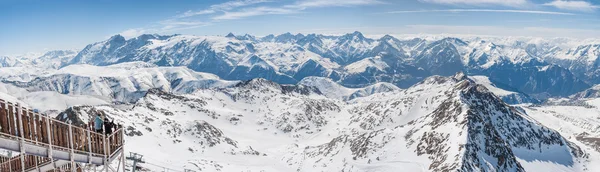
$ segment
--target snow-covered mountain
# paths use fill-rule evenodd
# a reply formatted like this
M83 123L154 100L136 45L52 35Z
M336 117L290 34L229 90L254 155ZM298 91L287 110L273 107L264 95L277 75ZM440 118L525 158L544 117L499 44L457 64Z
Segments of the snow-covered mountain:
M598 83L596 78L591 77L594 67L588 65L583 71L578 69L583 65L568 62L555 59L595 59L593 45L587 46L591 41L575 44L573 40L547 40L507 38L484 38L476 37L452 38L424 37L420 38L404 37L398 38L388 35L375 39L367 37L358 31L344 35L334 36L315 34L293 34L289 33L259 37L248 35L235 35L231 33L226 36L154 35L145 34L128 40L117 34L107 40L88 45L63 66L72 64L110 65L124 62L143 61L160 66L186 66L195 71L211 73L228 80L246 80L254 78L263 78L283 84L294 84L309 76L327 77L347 87L363 87L380 82L389 82L401 88L407 88L429 76L436 75L449 76L462 70L470 75L486 75L495 82L507 85L520 91L544 99L549 96L566 96L590 88L589 84Z
M200 89L190 94L175 94L152 89L132 106L80 106L69 109L62 115L57 115L60 120L85 121L97 113L105 113L126 127L128 136L126 146L132 152L143 152L148 162L201 171L396 171L400 168L409 171L574 171L595 170L599 152L589 149L589 145L572 138L563 137L562 133L546 127L518 108L509 106L491 91L463 75L451 77L432 76L405 90L377 93L346 102L325 97L314 87L299 85L282 85L263 79L255 79L224 88ZM325 78L312 78L321 81Z
M147 90L154 89L174 93L183 94L192 93L199 89L231 87L244 82L224 80L215 75L206 73L192 71L186 67L161 67L145 62L126 62L107 66L95 66L84 64L70 65L57 70L51 69L45 71L34 79L27 77L19 78L15 81L5 80L0 86L0 91L12 95L29 104L34 105L41 111L60 110L77 105L94 105L132 103L145 95ZM347 100L362 97L381 92L387 92L399 90L396 86L388 83L379 83L362 88L347 88L331 81L331 79L322 77L306 77L303 85L316 88L306 91L322 94L329 98ZM331 94L332 91L342 92L346 95L339 95ZM335 85L334 90L326 87L330 85ZM56 102L48 105L48 101Z
M28 81L4 81L10 88L15 87L19 88L20 92L31 92L50 91L68 95L85 95L97 97L107 102L125 103L138 101L136 100L144 95L147 90L155 88L170 92L189 93L201 88L225 87L236 84L239 81L229 81L223 80L212 74L197 72L191 70L185 67L158 67L152 64L141 62L129 62L106 66L95 66L83 64L66 66L58 70L52 70L48 73L37 77Z
M599 56L600 58L600 42L593 43L583 44L560 51L551 52L554 54L547 55L549 61L551 61L568 69L578 76L578 77L587 80L591 84L600 84L600 70L598 70L600 63Z

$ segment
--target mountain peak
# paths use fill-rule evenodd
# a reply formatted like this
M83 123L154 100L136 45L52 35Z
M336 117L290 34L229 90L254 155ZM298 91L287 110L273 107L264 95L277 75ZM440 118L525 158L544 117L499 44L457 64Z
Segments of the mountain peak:
M231 33L228 33L225 37L231 38L235 38L235 35L234 34L230 32Z
M123 35L118 34L113 36L112 36L107 40L110 42L116 42L114 41L123 42L127 40L122 36Z
M384 35L382 38L381 36L381 40L393 40L397 39L392 36L388 34Z

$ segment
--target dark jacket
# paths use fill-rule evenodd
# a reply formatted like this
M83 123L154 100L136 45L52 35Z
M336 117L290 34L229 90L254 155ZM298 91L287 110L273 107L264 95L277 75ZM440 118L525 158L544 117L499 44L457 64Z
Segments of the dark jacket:
M104 127L106 135L107 134L112 134L112 131L114 130L112 130L114 126L114 123L113 122L109 122L107 119L104 123Z

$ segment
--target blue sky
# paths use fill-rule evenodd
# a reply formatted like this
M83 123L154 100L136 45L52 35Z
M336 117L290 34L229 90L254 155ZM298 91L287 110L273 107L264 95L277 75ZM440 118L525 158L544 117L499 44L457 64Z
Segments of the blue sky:
M56 49L80 49L90 43L100 41L118 33L126 37L133 37L144 33L210 35L224 35L228 33L262 35L290 32L295 33L313 33L336 34L360 31L368 35L397 34L464 34L510 36L600 38L600 0L410 0L234 0L230 1L204 0L99 0L91 1L71 0L0 0L0 55L22 54L28 52L39 52Z

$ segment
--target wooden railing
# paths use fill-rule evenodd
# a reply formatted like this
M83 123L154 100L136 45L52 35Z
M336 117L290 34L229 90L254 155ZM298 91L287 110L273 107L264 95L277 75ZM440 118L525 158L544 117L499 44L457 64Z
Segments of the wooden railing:
M21 171L23 170L21 162L21 156L23 156L24 166L25 164L25 170L32 168L34 168L39 164L49 163L51 160L50 158L31 155L21 155L11 158L3 158L0 162L0 171L4 172L5 170L6 172L13 171Z
M75 126L40 114L31 110L0 99L0 137L6 137L15 140L22 140L25 142L57 150L58 149L69 151L73 153L84 154L91 156L110 157L123 146L124 141L122 128L116 128L114 132L109 134L97 133L87 126ZM38 164L44 163L51 161L50 157L37 158L31 155L21 155L26 163L24 168L27 169ZM19 155L17 158L4 159L7 161L1 164L0 171L5 171L5 166L15 172L15 168L19 169L23 168Z

